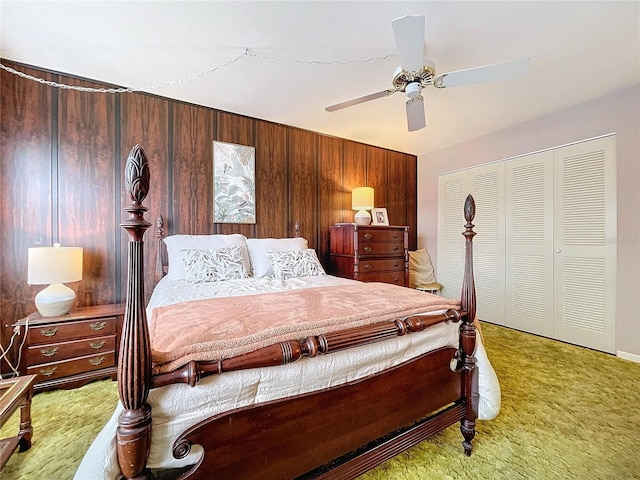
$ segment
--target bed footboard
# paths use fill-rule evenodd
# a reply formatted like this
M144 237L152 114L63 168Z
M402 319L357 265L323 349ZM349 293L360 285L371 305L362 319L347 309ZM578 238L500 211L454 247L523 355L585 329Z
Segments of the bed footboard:
M461 321L459 348L437 350L407 363L353 383L226 413L205 421L186 432L174 445L174 456L185 456L192 444L202 444L206 449L200 463L184 475L209 479L215 470L215 478L353 478L460 420L465 454L471 455L478 405L478 374L474 355L476 336L474 324L476 308L472 247L475 207L472 196L468 196L465 205L465 265L460 312L454 312L455 319ZM118 420L117 439L118 462L125 479L154 479L146 466L151 443L151 407L146 403L151 386L179 381L194 385L204 374L219 373L229 368L219 362L211 366L209 372L191 367L170 377L152 379L150 344L145 308L143 253L143 236L151 224L143 218L147 208L141 205L148 193L150 177L147 158L142 148L136 144L129 154L125 169L125 187L132 204L124 209L130 216L121 226L129 233L127 295L118 366L118 391L124 409ZM389 329L412 329L395 322ZM309 353L316 348L310 344Z

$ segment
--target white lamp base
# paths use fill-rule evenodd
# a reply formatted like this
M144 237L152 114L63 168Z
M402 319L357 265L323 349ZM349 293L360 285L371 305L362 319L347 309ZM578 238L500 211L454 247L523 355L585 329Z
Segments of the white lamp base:
M360 210L355 214L354 219L355 223L359 225L369 225L371 222L371 215L365 210Z
M51 317L63 315L69 312L75 300L75 292L70 288L60 283L56 283L49 286L38 293L35 298L35 303L38 310L42 317Z

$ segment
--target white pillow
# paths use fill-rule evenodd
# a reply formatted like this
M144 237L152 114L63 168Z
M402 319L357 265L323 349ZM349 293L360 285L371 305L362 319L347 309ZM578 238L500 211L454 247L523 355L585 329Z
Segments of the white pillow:
M305 250L273 252L267 252L267 256L274 272L275 278L284 279L308 276L317 276L326 274L317 257L315 250L310 249Z
M236 246L240 247L245 266L247 272L251 272L251 266L247 250L246 237L240 234L220 235L183 235L179 234L169 236L164 238L164 242L167 247L168 259L168 278L171 280L184 280L186 277L185 267L181 255L181 250L198 250L215 249Z
M308 247L308 243L306 239L299 237L294 238L283 238L279 239L267 238L262 239L248 238L246 242L251 263L254 277L262 277L275 274L267 257L267 252L292 251L306 250Z
M247 277L247 272L241 252L241 247L236 245L232 247L227 247L216 249L197 250L191 249L187 249L180 251L185 268L186 274L185 282L189 284L220 281L238 279Z

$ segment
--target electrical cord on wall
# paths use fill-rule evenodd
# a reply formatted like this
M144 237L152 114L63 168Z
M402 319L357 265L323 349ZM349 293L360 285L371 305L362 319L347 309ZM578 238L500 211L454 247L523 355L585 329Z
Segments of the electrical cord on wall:
M25 321L25 334L20 345L18 352L18 357L16 367L8 360L8 355L12 348L15 339L20 333L20 325L15 325L13 333L8 346L6 350L5 350L0 343L0 362L4 359L11 369L16 376L20 375L18 368L20 364L21 360L22 352L23 347L26 341L28 329L28 317ZM0 380L4 379L0 372Z

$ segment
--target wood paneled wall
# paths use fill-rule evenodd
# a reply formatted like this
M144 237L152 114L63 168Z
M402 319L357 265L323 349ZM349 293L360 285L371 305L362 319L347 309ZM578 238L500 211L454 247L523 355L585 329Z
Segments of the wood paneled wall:
M410 226L410 249L416 249L417 227L417 158L410 155L213 109L141 93L111 94L60 90L1 71L0 260L0 313L2 320L2 346L8 345L13 322L35 310L34 296L43 286L27 286L27 247L50 245L55 242L84 248L84 280L68 285L77 292L77 306L122 302L126 277L127 239L119 225L124 216L122 207L129 202L123 193L122 171L130 148L137 143L143 146L150 162L151 188L146 204L149 209L147 219L154 224L158 214L165 216L165 233L241 233L249 237L282 237L294 235L296 222L324 265L328 264L329 225L353 220L349 193L355 186L374 186L377 207L387 207L390 223ZM213 224L213 140L256 146L256 225ZM104 85L3 60L4 64L44 79L70 84L95 87ZM157 247L153 229L147 233L145 251L148 285L152 285L153 265Z

